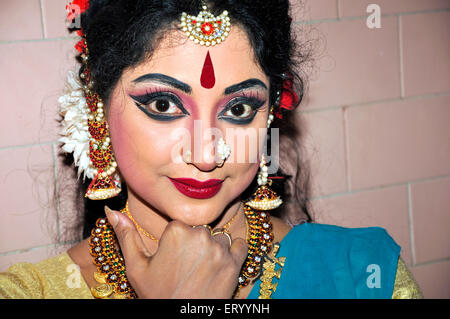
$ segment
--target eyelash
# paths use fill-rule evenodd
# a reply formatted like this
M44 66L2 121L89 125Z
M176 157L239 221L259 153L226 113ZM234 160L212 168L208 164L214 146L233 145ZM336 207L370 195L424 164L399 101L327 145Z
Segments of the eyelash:
M190 115L183 106L181 101L175 94L154 88L150 91L147 91L145 95L137 96L131 96L135 101L136 105L145 113L150 117L156 120L169 121L175 120L186 115ZM230 122L234 124L249 124L257 114L259 108L265 104L265 100L260 98L258 92L247 92L243 91L241 96L236 97L229 101L224 108L219 114L219 118ZM162 112L155 112L148 109L148 106L157 101L165 100L169 102L169 108L171 108L173 103L177 108L181 110L183 114L177 115L166 115ZM254 113L242 120L237 117L221 116L232 110L233 107L238 105L246 105L250 107L253 112Z

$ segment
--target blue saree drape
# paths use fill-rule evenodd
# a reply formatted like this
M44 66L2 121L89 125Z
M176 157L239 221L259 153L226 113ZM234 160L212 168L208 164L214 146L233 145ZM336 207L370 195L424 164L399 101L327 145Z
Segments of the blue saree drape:
M282 268L280 278L274 277L272 283L276 284L276 290L271 294L271 298L296 299L370 299L391 298L395 280L398 260L401 248L391 237L386 230L380 227L350 228L324 224L306 223L294 227L282 240L276 258L286 257L283 268L278 263L275 270ZM250 299L259 298L261 280L258 279L248 297Z

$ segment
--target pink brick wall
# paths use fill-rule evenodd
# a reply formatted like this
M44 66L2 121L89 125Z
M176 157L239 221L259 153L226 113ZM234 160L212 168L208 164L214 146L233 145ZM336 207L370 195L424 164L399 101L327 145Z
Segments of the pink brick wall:
M307 132L304 142L306 153L311 162L314 216L318 222L354 227L379 226L386 228L402 248L402 256L416 277L427 298L450 298L450 124L450 0L377 0L381 10L381 28L369 29L366 24L367 6L374 1L358 0L310 0L304 5L292 0L294 23L299 38L315 38L316 57L303 107L297 114L305 120ZM62 251L72 244L61 231L63 223L70 219L72 203L55 195L68 185L62 176L57 143L57 99L62 91L67 70L74 66L73 40L64 29L65 0L0 0L0 93L3 97L0 121L0 191L4 208L0 216L0 271L19 261L38 261Z

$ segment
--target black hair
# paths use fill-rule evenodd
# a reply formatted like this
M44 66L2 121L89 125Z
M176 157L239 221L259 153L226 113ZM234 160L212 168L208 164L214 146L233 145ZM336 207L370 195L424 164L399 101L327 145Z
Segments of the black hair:
M158 42L167 31L178 27L178 19L183 11L191 15L197 15L201 6L201 1L195 0L184 1L172 0L90 0L90 7L81 17L81 27L85 33L89 55L88 66L94 80L95 89L107 106L110 95L125 69L139 64L151 56ZM224 10L228 10L232 25L238 25L245 31L254 50L255 58L270 80L270 105L275 103L278 91L282 89L283 80L288 76L293 79L294 88L301 101L304 91L304 77L299 75L300 66L309 59L310 53L300 50L295 41L291 26L288 0L219 0L207 1L209 10L217 16ZM309 195L309 182L307 165L303 158L301 150L301 126L295 113L283 110L283 118L274 120L271 126L280 128L280 167L277 175L285 178L281 180L274 180L273 188L286 202L273 212L292 225L305 221L312 222L308 201ZM104 215L104 206L108 205L112 209L121 209L125 204L127 196L126 185L123 183L123 190L119 196L108 200L100 201L85 200L81 208L84 213L82 238L88 237L96 219ZM252 194L257 187L256 178L243 193L244 198ZM84 194L90 180L79 184L79 193Z

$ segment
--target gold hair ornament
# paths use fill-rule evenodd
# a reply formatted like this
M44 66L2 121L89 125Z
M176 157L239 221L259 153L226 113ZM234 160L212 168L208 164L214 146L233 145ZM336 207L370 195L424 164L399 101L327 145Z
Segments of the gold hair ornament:
M205 46L214 46L224 41L227 37L231 29L231 25L227 10L225 10L218 16L214 16L211 12L207 10L207 6L203 5L201 10L197 16L188 15L185 11L181 16L181 28L188 38L198 44Z

